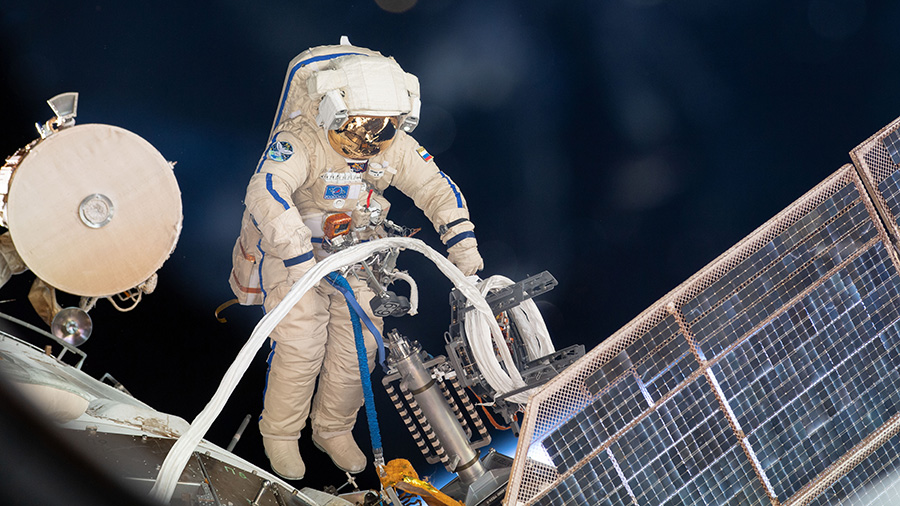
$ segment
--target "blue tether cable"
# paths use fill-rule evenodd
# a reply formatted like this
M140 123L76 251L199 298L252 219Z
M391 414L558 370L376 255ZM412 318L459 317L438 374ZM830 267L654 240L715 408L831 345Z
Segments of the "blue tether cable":
M383 449L374 401L374 394L372 388L367 356L360 318L361 314L378 342L380 359L383 365L384 357L383 342L380 334L354 297L351 287L345 278L336 272L332 272L325 278L345 296L350 314L355 340L362 386L364 395L366 412L372 446L376 461L383 461Z
M330 284L344 295L350 309L351 317L356 314L366 326L375 338L378 349L378 361L384 368L385 362L385 353L383 339L381 333L368 316L355 298L352 290L345 278L336 272L332 272L325 278Z

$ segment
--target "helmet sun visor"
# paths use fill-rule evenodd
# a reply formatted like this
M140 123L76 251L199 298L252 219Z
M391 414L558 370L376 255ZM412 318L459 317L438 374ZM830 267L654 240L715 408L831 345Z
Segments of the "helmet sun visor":
M335 130L328 130L327 135L329 142L335 151L347 158L359 160L368 159L378 154L389 147L396 135L398 120L394 117L370 116L350 116L343 126Z

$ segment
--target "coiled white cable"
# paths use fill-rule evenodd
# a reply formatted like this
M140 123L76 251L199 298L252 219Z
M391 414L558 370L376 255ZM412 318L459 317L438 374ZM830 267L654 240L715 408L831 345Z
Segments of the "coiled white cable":
M446 258L419 240L408 238L384 238L356 245L330 256L319 262L297 281L282 301L261 319L223 377L217 390L207 405L193 421L190 428L176 441L163 463L149 496L168 504L176 487L178 479L196 447L222 409L259 349L272 331L309 289L332 271L358 263L378 251L396 247L418 251L435 263L438 268L462 292L477 311L486 317L490 331L509 373L504 373L491 346L486 352L483 345L476 355L476 363L490 374L507 378L513 385L524 384L516 369L503 339L499 326L493 316L489 307L475 286ZM475 340L490 343L488 339ZM497 388L500 393L507 391ZM475 345L470 342L474 352ZM494 383L488 380L493 388Z
M493 326L498 325L492 312L478 314L467 317L465 321L465 332L476 362L488 384L500 395L526 386L512 360L504 361L503 368L495 355L495 349L501 352L501 356L509 354L506 343L501 339L499 343L495 339L493 344L486 338L489 333L493 335ZM533 300L528 299L508 312L521 333L528 358L532 360L554 352L547 328ZM480 294L483 298L492 290L514 284L511 280L503 276L493 276L482 281L479 285ZM530 389L507 397L509 401L522 404L527 403L530 396Z
M554 352L555 348L550 338L549 333L542 316L533 299L528 299L508 311L510 317L515 323L517 328L522 335L523 341L529 360L533 360ZM491 290L505 287L515 284L512 280L504 276L495 275L486 279L479 286L481 294L486 297Z

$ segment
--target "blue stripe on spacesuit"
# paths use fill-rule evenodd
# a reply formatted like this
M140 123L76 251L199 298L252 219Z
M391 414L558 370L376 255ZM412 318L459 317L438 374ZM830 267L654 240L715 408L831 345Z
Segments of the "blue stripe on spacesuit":
M261 253L261 257L258 266L258 271L260 287L263 295L263 301L267 297L267 293L264 287L263 281L263 277L262 266L265 259L266 254L261 245L261 238L258 242L257 247ZM263 311L265 315L265 308L263 304Z
M313 258L314 254L312 250L306 253L283 261L285 267L290 267L307 261Z
M315 62L328 60L343 56L354 55L363 55L360 53L346 52L348 53L340 53L329 55L324 55L307 59L300 62L291 69L286 86L281 97L273 128L279 124L281 119L288 94L295 73L302 67ZM260 172L263 164L267 158L265 152L260 160L256 173ZM276 133L269 141L266 149L277 139L278 133Z
M297 70L308 64L320 61L325 61L343 56L354 55L362 55L362 53L347 52L328 55L323 55L310 58L297 63L291 70L288 78L287 79L287 85L284 90L274 124L276 126L280 123L280 119L282 115L292 80Z
M441 171L438 171L441 177L443 177L448 183L454 194L456 198L458 208L463 208L462 197L460 193L455 185L451 179L445 174Z
M466 231L458 234L453 237L447 241L445 245L448 248L467 238L472 237L470 238L475 238L475 235L473 231Z
M280 123L289 90L294 76L297 70L309 64L321 61L325 61L343 56L356 55L363 55L363 53L347 52L345 53L339 53L314 57L302 61L298 63L292 68L286 81L287 83L282 95L274 123L274 127ZM265 154L261 158L256 173L260 172L263 164L267 157ZM277 132L269 141L266 150L277 138Z
M255 172L258 173L260 172L263 164L267 157L266 155L268 148L268 144L266 150L260 160L257 168Z
M263 402L265 406L265 399L267 391L268 385L269 374L271 369L271 365L277 343L275 340L270 337L271 343L271 348L266 361L267 365L267 369L264 381L263 398ZM258 421L262 421L262 414L259 415Z
M274 135L270 140L261 158L257 168L256 173L260 172L263 164L268 157L267 155L269 148L276 139L280 132Z
M273 185L272 174L269 172L266 176L266 187L269 192L277 202L283 206L285 210L288 210L290 206L275 190Z

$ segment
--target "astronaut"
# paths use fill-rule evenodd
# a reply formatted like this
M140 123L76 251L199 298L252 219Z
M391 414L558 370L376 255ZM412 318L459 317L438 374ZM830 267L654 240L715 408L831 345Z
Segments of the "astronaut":
M448 258L468 276L483 268L466 202L457 185L437 167L432 156L409 135L418 121L420 107L418 78L403 71L393 59L343 40L341 45L316 47L299 54L289 65L269 144L247 187L241 235L235 246L231 286L243 304L261 303L270 312L303 274L328 254L325 247L334 218L348 224L357 241L384 236L384 221L390 206L382 193L391 185L410 197L433 224L448 249ZM344 296L324 280L310 290L271 333L263 411L258 422L272 470L287 479L301 479L306 469L297 442L309 417L312 427L312 440L340 469L356 474L366 467L366 458L351 435L363 397L349 309ZM382 320L373 315L368 301L376 294L367 286L363 272L355 268L346 277L359 304L380 333ZM363 325L370 371L374 365L376 346L373 334Z

